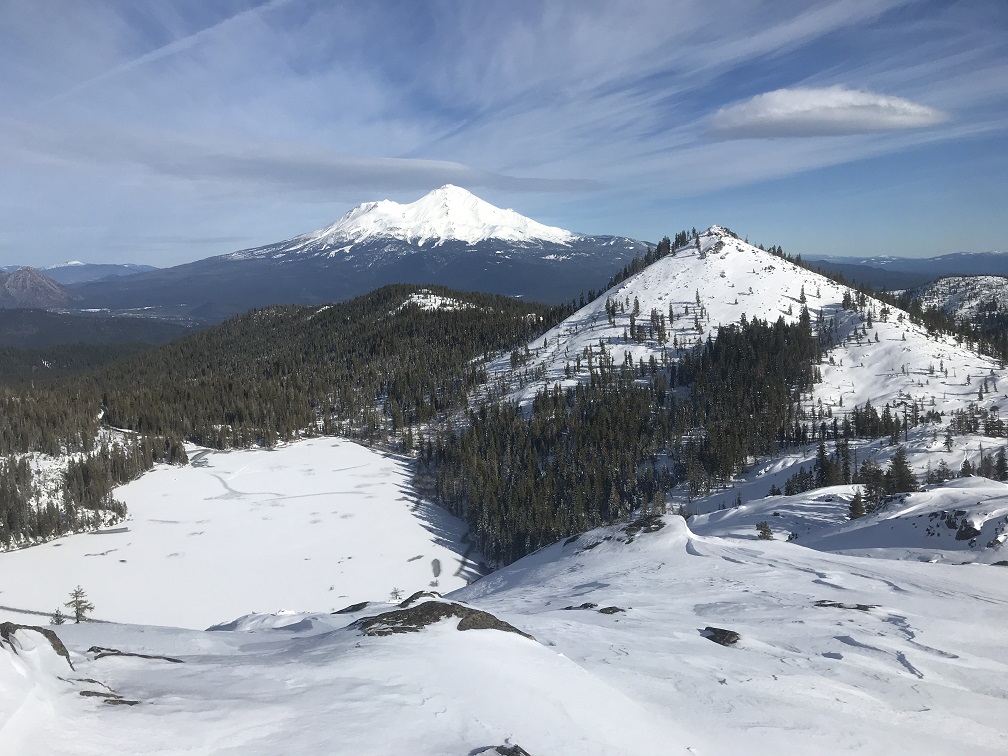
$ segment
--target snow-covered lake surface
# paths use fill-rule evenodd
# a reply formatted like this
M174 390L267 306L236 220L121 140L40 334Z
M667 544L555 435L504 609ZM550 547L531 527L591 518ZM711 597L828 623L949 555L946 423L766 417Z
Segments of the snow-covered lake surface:
M103 620L201 629L254 611L303 610L335 610L360 601L386 598L397 588L406 595L425 588L447 593L477 576L476 563L466 559L465 525L439 508L422 502L412 493L408 465L400 458L381 454L347 441L319 438L271 450L212 451L189 448L191 464L183 468L160 466L114 494L128 505L130 520L108 532L72 536L23 550L0 554L0 606L51 614L77 583L83 586L96 607L95 616Z

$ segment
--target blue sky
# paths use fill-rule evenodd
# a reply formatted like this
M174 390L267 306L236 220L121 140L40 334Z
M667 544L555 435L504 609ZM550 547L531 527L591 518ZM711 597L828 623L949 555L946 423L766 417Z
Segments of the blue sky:
M170 265L280 240L327 225L357 203L386 198L409 202L445 183L457 184L496 204L574 231L618 234L654 240L683 228L724 224L745 237L809 256L834 254L927 256L962 250L1008 249L1008 1L908 2L897 0L665 2L333 2L328 0L80 2L76 0L6 0L0 11L0 264L48 265L71 259Z

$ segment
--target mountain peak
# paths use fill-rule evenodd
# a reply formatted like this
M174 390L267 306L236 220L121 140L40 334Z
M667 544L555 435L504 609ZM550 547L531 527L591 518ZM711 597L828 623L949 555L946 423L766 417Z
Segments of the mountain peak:
M11 273L0 272L0 308L17 307L35 307L42 308L63 306L77 299L76 295L34 267L24 266Z
M355 207L334 224L309 236L312 241L322 239L355 243L371 238L387 236L422 245L438 245L454 240L471 244L491 239L515 242L535 242L540 241L569 244L576 236L563 229L538 223L510 209L501 209L485 201L463 188L446 183L412 203L402 204L387 200L364 203Z

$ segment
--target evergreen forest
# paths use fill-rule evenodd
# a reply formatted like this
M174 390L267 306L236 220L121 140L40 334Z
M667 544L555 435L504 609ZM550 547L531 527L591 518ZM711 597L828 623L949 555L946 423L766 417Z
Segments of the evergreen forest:
M249 311L218 326L108 364L54 380L16 382L0 387L0 452L9 468L19 470L0 494L0 536L29 541L87 526L80 513L107 505L112 511L111 488L148 470L155 462L184 463L183 441L218 448L265 446L318 434L338 434L378 444L391 438L408 450L414 445L413 432L420 424L443 423L468 402L470 391L486 380L483 359L526 342L570 314L570 306L548 307L491 295L459 293L433 286L421 290L451 304L431 311L412 299L419 286L389 286L348 302L322 307L280 306ZM22 454L74 455L65 477L61 513L42 508ZM97 445L100 429L122 431L129 442Z

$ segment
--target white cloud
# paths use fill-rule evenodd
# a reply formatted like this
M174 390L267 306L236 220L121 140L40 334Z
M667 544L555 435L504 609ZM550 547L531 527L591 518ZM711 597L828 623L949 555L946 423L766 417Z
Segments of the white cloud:
M805 137L847 135L909 129L930 126L947 120L948 116L941 111L897 97L833 86L825 88L801 88L781 89L761 94L748 100L721 108L711 118L708 131L711 135L728 139L783 137Z

